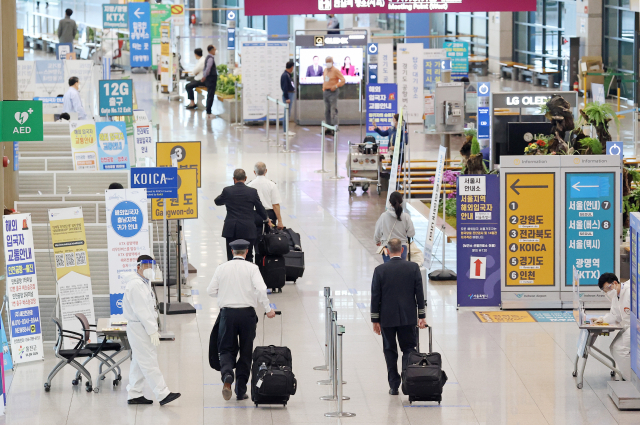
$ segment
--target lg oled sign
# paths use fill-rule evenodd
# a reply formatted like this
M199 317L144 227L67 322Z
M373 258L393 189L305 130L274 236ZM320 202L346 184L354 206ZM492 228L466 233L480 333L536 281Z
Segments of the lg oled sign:
M245 0L245 15L249 16L262 15L281 15L285 10L287 14L295 15L300 14L317 14L328 13L337 14L372 13L417 13L440 12L465 12L536 11L536 0L522 0L518 1L508 0L277 0L278 7L274 7L274 2L261 0Z

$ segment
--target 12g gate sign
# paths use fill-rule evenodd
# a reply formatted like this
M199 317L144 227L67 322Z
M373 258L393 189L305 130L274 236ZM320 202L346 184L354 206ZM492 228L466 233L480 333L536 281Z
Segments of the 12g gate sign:
M129 116L133 115L133 106L132 93L133 89L132 80L99 80L99 116Z

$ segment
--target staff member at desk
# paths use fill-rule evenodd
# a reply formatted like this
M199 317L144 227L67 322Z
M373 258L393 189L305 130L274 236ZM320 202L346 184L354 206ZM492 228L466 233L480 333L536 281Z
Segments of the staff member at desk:
M251 370L253 347L258 319L255 309L259 303L263 307L268 318L275 318L275 312L270 306L266 286L257 265L244 260L251 247L251 242L241 239L229 243L233 253L233 259L218 266L207 289L209 296L218 298L218 306L220 310L220 321L218 337L218 348L223 386L222 393L224 399L229 400L232 394L231 385L234 381L234 368L236 381L235 390L237 400L247 400L247 384Z
M604 291L606 296L611 300L611 308L609 313L594 320L594 323L619 323L624 329L617 334L610 346L610 352L616 363L617 368L623 373L623 377L626 381L630 379L630 334L629 330L630 324L630 290L629 281L623 283L619 283L618 278L614 273L605 273L600 276L598 283L599 288Z

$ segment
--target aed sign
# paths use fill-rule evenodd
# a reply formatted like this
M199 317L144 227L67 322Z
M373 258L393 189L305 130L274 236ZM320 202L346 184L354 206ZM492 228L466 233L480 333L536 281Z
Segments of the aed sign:
M43 105L41 101L2 101L0 104L0 114L1 118L0 125L2 137L2 141L43 141Z
M179 183L178 178L177 168L171 167L137 167L131 169L131 188L143 188L147 189L147 198L174 198L178 196L178 187Z
M506 180L505 212L506 228L505 237L506 266L506 286L555 286L555 239L556 235L555 220L555 173L510 173L506 172L505 176Z

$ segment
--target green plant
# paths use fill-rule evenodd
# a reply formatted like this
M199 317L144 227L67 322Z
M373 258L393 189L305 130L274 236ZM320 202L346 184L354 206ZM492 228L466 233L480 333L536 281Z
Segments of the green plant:
M480 146L476 136L474 136L472 141L471 148L471 155L476 155L480 154Z
M618 118L611 105L606 103L592 102L585 106L582 112L578 126L586 124L591 124L597 127L600 126L608 133L607 124L609 120L613 120L616 125L617 131L619 134L620 123ZM583 119L586 115L587 120Z
M602 144L597 139L588 137L586 138L580 139L579 144L584 148L581 153L585 154L590 149L591 154L598 155L602 154Z
M475 129L465 129L464 131L464 135L468 137L471 136L472 138L476 136L477 136L477 130Z
M625 171L626 170L628 175L631 176L632 181L635 182L639 182L640 180L640 170L639 172L637 168L628 167L625 167Z
M457 215L457 201L455 197L451 198L447 198L445 204L446 217L456 217ZM438 212L442 215L443 200L441 197L439 204Z
M235 95L235 82L241 82L241 75L236 76L229 72L228 66L224 64L217 66L218 76L216 88L216 92L221 94L228 95Z
M540 106L539 112L543 115L547 116L547 114L550 114L550 111L546 103L545 103L541 105Z

